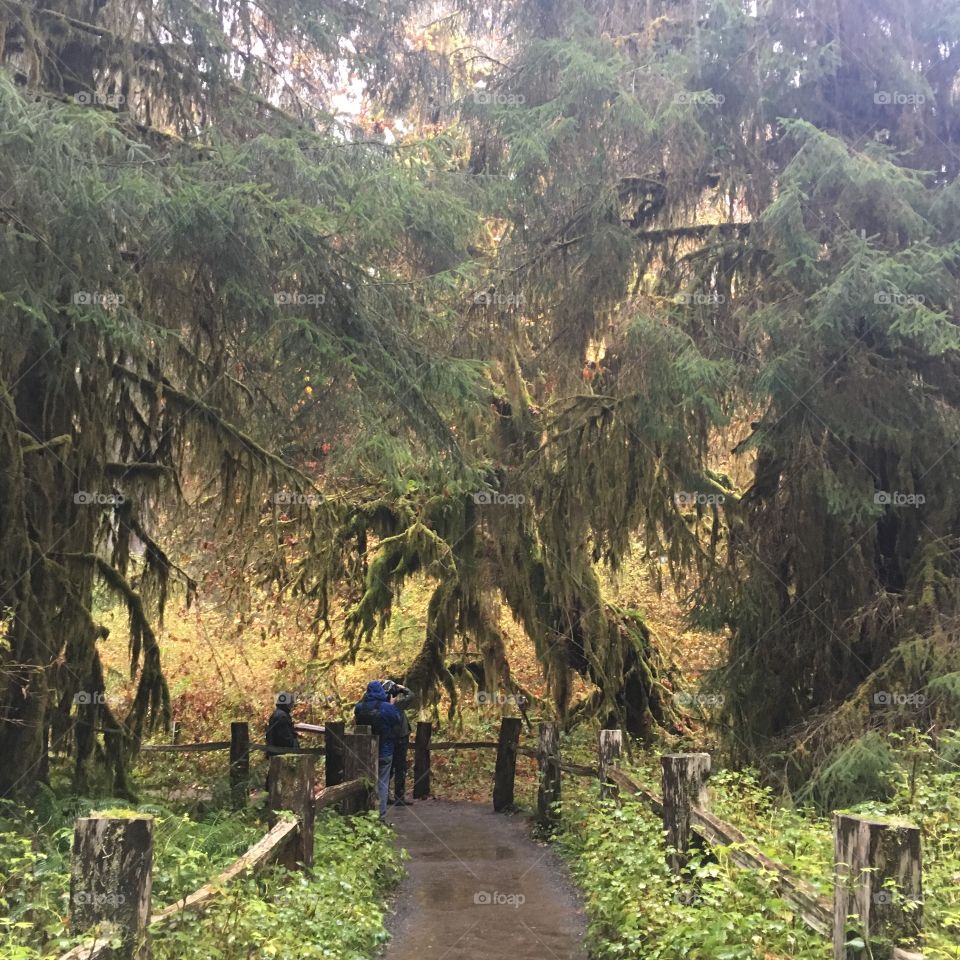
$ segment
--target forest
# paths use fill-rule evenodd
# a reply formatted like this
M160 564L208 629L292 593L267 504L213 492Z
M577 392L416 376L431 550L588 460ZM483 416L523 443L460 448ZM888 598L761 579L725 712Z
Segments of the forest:
M139 958L400 960L468 956L586 960L960 959L960 0L0 0L0 960ZM361 713L374 681L385 708ZM384 719L395 700L404 730Z

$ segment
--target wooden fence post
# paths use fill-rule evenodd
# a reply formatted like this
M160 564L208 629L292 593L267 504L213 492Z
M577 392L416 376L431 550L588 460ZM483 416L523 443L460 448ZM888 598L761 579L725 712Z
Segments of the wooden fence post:
M249 726L247 722L231 722L230 764L230 788L232 805L236 809L241 809L246 805L249 789L249 767L250 763Z
M886 942L891 948L903 941L914 947L922 927L922 888L921 833L916 826L884 822L835 813L834 820L834 849L835 863L833 957L837 960L877 955L878 942ZM860 939L865 945L859 949L845 946L853 939Z
M663 795L663 821L667 844L669 848L667 859L672 871L678 874L686 864L688 859L686 853L690 845L690 810L695 806L705 810L709 802L706 785L711 766L710 754L705 753L670 754L661 756Z
M414 779L412 795L414 799L423 799L430 796L431 782L431 754L430 747L432 735L432 723L427 721L419 721L416 728L414 762Z
M355 723L352 733L356 735L371 735L373 732L372 727L368 725L356 725Z
M561 764L558 724L551 722L542 722L539 726L539 742L538 761L539 765L538 820L543 827L554 826L558 820L558 815L554 805L560 800L561 790Z
M150 955L148 933L152 879L152 846L153 818L146 816L120 817L91 817L76 819L71 864L70 903L71 927L74 933L80 932L105 919L116 924L120 932L121 946L116 956L125 960L146 960Z
M344 782L344 745L345 723L341 721L325 722L324 746L325 756L325 787L331 787Z
M271 757L269 775L270 785L269 806L272 811L290 810L296 815L299 826L294 842L288 844L281 856L280 862L292 869L299 863L309 870L313 864L314 834L314 773L315 757L310 754L286 754Z
M362 795L348 798L344 801L342 809L345 814L365 811L379 808L377 789L378 776L379 738L371 734L345 734L344 739L344 780L366 779L369 784L367 791Z
M522 721L518 718L502 718L497 748L493 796L494 811L499 812L512 808L514 804L514 793L517 753Z
M619 789L609 778L608 771L618 763L622 755L623 743L623 731L616 729L603 729L599 731L598 746L598 773L600 784L600 793L601 799L617 799L619 795Z

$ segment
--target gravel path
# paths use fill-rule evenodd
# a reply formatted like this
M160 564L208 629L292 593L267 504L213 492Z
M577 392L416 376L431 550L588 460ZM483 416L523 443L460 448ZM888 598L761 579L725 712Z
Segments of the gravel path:
M383 960L585 960L586 954L582 946L585 924L583 909L558 857L549 848L530 840L528 821L524 817L494 813L489 805L426 800L405 808L390 808L389 819L399 834L399 844L411 853L390 926L393 937Z

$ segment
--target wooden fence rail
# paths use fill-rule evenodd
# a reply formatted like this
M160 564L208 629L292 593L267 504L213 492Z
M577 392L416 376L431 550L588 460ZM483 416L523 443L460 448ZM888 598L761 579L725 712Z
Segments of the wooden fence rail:
M115 937L100 937L87 941L62 956L59 960L106 960L110 958L148 960L150 931L188 911L197 910L222 893L227 884L243 874L256 871L276 860L290 867L308 866L312 861L312 823L316 811L348 800L368 797L368 782L358 779L330 787L316 788L313 781L313 756L274 758L270 763L283 766L275 772L273 798L276 821L269 831L213 880L187 896L150 916L150 878L152 871L152 817L80 817L75 830L70 909L73 929L80 930L107 919L120 935L120 949L111 946ZM297 810L293 818L281 817L281 810ZM113 864L124 865L118 871Z
M917 905L921 888L921 865L918 828L882 823L855 817L835 816L835 871L833 899L819 893L814 886L756 848L740 830L691 802L685 812L689 832L712 846L727 848L731 861L742 868L765 872L776 879L775 889L796 911L798 916L810 929L833 940L834 960L851 960L859 955L846 945L855 936L865 941L904 939L915 945L921 937L921 917ZM635 781L621 769L613 768L608 776L624 794L641 797L654 813L664 818L665 836L676 835L677 825L669 820L674 815L661 796ZM856 858L843 844L837 822L850 822L846 832L860 834ZM913 946L909 948L894 947L891 960L924 960ZM875 838L879 831L898 831L899 843L878 842ZM675 850L668 847L668 857L674 863ZM705 793L698 792L698 799L705 803Z
M535 758L538 763L537 819L545 826L555 826L563 773L599 780L600 798L639 797L664 823L665 855L672 869L682 876L692 843L725 848L733 864L774 877L775 889L808 927L833 941L833 960L858 960L859 955L849 944L857 938L866 945L861 952L871 956L874 943L900 941L909 945L892 949L892 960L924 960L914 949L921 937L922 903L920 832L916 827L842 815L835 816L833 898L822 895L815 887L760 851L740 830L710 813L707 785L711 767L709 754L668 754L662 757L662 794L635 781L619 766L625 737L620 730L602 730L597 740L597 767L561 761L558 725L541 722L537 747L520 745L521 720L503 717L497 741L432 741L432 723L418 722L414 742L413 798L424 799L431 794L431 753L436 750L496 750L492 803L495 811L513 810L517 755ZM205 903L235 877L277 859L291 868L312 863L314 812L337 803L345 814L376 808L377 738L365 727L348 733L342 721L297 726L302 732L324 735L324 748L277 752L250 741L247 723L232 723L230 741L148 746L144 750L190 753L229 749L231 795L234 805L242 806L249 796L249 751L265 750L270 756L270 809L293 811L294 819L279 818L269 832L215 880L157 914L149 916L149 876L152 854L149 818L83 818L77 821L71 888L71 917L86 926L98 919L112 920L122 929L122 958L149 958L149 928ZM93 960L106 951L110 941L96 940L65 954L60 960ZM325 787L314 785L315 756L325 756ZM122 863L123 871L108 865Z

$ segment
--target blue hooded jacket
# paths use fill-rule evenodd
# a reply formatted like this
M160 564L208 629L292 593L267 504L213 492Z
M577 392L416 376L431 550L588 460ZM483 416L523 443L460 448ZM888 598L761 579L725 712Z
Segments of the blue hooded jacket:
M394 740L396 732L402 723L402 716L399 709L388 701L388 697L380 681L370 681L363 698L356 704L354 712L356 718L362 709L369 708L379 703L379 721L374 726L374 733L379 736L379 753L381 757L393 756L394 748Z

